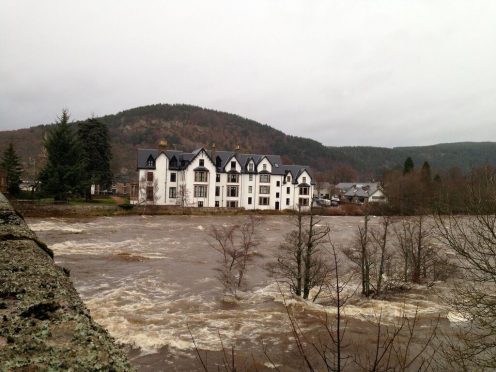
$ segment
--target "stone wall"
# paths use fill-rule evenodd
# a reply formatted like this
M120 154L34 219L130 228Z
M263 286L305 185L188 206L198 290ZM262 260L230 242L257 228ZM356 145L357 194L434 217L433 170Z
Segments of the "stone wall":
M77 371L125 371L132 370L124 352L104 329L94 322L71 282L68 271L54 264L52 251L45 246L27 226L22 217L15 212L5 197L0 193L0 371L72 370Z

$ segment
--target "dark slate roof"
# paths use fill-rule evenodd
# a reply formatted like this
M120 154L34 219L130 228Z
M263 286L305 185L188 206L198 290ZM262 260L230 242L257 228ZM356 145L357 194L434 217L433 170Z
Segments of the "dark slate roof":
M160 152L156 149L138 149L137 158L137 168L140 169L153 169L156 167L147 167L147 162L149 157L152 156L154 160L157 158Z
M217 169L219 172L223 170L232 157L234 156L241 165L243 173L248 173L247 163L252 159L255 164L255 168L265 157L272 164L272 170L271 174L280 175L284 175L289 172L292 176L293 183L305 169L313 180L309 167L301 165L282 165L281 155L246 154L241 154L231 151L216 151L213 155L212 151L206 151L215 165L217 156L220 160L220 165ZM201 148L189 153L176 150L168 150L162 151L155 149L138 149L138 160L137 165L138 169L150 169L146 165L148 159L150 155L155 159L163 152L170 159L175 156L178 162L178 169L182 169L186 167L202 149Z
M344 195L348 197L368 197L377 191L380 187L379 183L364 183L360 184L354 184Z

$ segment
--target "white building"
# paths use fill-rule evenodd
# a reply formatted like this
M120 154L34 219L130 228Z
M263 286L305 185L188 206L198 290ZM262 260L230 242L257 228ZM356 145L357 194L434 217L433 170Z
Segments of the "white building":
M201 148L190 153L174 150L138 149L137 165L139 176L137 202L159 205L177 205L195 207L224 207L254 209L297 209L300 204L304 209L310 206L313 193L314 183L308 167L296 165L283 165L279 155L240 154L236 152L208 150Z

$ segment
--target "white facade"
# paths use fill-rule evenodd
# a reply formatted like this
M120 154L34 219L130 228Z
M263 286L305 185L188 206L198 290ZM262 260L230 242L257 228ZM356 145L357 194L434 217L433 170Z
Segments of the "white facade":
M280 156L268 155L239 154L225 151L209 152L202 148L191 153L177 151L139 150L138 152L139 191L136 202L159 205L177 205L191 207L224 207L267 210L297 209L300 204L304 210L311 205L314 184L307 167L281 164Z

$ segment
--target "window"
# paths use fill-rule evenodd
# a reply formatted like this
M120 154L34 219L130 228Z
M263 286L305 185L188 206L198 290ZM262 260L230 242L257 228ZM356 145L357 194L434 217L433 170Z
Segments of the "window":
M176 173L174 172L170 174L170 182L176 182Z
M220 175L218 172L216 175L216 182L220 182Z
M251 173L249 176L249 181L253 181L253 176Z
M270 205L269 204L269 197L260 197L259 200L259 205L266 206Z
M207 182L207 172L203 171L196 171L195 174L195 182Z
M204 164L204 159L199 159L199 166L202 166L203 168Z
M299 195L309 195L309 187L300 187L299 190Z
M147 160L146 166L149 167L153 167L155 166L155 162L153 158L150 156Z
M302 180L303 183L306 183L306 177L303 177Z
M176 157L172 157L172 159L170 161L170 167L172 168L176 168L178 163L177 164L177 160Z
M238 183L239 181L239 175L237 174L228 174L228 181L226 182L231 183Z
M217 168L220 168L222 163L222 161L220 157L218 156L217 155L215 163Z
M248 170L249 172L253 172L254 168L254 166L252 162L251 161L248 165Z
M153 172L147 172L147 176L146 179L148 182L152 182L154 178L154 176Z
M287 187L286 189L286 193L289 194L290 192L290 187Z
M219 201L215 201L215 207L219 207L220 203L219 205Z
M176 198L177 196L177 191L176 187L170 187L169 190L169 198Z
M236 201L227 201L227 207L230 208L237 208L238 204L238 202Z
M270 186L260 186L259 193L262 194L270 194Z
M207 193L207 186L205 185L195 185L194 188L194 197L206 197Z
M248 197L248 205L251 205L252 203L252 197Z
M231 169L236 169L236 161L231 161L230 165L231 163Z
M204 205L203 206L203 201L198 201L198 207L203 207Z
M308 206L309 204L309 199L307 198L299 198L299 205L302 206Z
M153 186L147 186L146 189L146 200L149 201L154 201L154 190Z
M238 190L239 190L238 186L227 186L227 196L230 197L237 197L238 195Z
M279 194L280 196L279 192L276 192L276 198L279 198Z
M266 174L262 174L261 176L260 174L260 183L269 183L270 181L270 175Z
M254 187L250 186L248 188L248 193L251 194L253 192L253 188Z
M215 191L215 196L218 196L216 197L220 196L220 186L216 186Z
M290 198L286 198L286 205L289 206L290 204Z
M289 176L286 177L286 182L290 182L291 181L291 177Z
M262 170L265 171L267 170L267 165L265 164L262 165Z
M279 187L280 185L280 181L276 181L276 186Z

